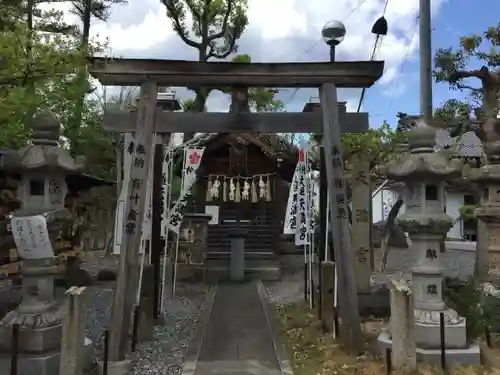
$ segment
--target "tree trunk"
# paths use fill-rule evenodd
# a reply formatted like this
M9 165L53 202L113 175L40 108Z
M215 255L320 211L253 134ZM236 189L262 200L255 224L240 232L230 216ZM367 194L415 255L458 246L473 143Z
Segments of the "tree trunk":
M75 112L71 124L73 132L73 139L70 140L70 149L72 156L76 156L78 154L79 132L82 120L85 96L87 92L87 69L85 65L78 73L77 78L78 90L81 90L80 95L75 104ZM91 16L91 9L92 1L90 0L86 0L83 21L83 29L81 43L80 47L82 51L86 50L89 43L89 39Z
M387 263L388 252L389 248L388 247L389 241L391 234L395 227L395 221L398 214L403 204L403 199L399 197L396 203L392 207L389 213L385 227L382 236L380 250L381 254L381 258L378 270L381 273L385 271Z
M205 112L206 108L206 101L208 97L209 91L206 89L197 89L196 91L196 95L191 112ZM184 137L182 142L185 142L193 138L196 134L197 133L185 132L187 133L183 133Z

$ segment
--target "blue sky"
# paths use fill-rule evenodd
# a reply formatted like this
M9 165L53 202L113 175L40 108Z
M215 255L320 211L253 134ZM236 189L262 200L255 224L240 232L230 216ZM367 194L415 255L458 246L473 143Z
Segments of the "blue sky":
M461 36L475 33L480 34L490 26L496 25L499 21L498 14L500 14L500 2L488 1L488 6L471 6L470 1L462 0L455 0L444 3L437 16L433 17L433 50L440 48L446 48L450 46L457 47ZM419 71L418 50L413 55L406 63L399 80L405 87L404 91L393 96L389 97L380 94L380 88L375 86L367 91L364 109L370 113L371 121L371 126L375 126L383 120L387 120L392 125L396 123L396 112L405 112L411 114L419 114L419 92L418 87ZM434 107L438 107L443 102L452 97L456 97L460 94L449 90L446 84L433 84L433 99ZM398 22L392 20L389 22Z

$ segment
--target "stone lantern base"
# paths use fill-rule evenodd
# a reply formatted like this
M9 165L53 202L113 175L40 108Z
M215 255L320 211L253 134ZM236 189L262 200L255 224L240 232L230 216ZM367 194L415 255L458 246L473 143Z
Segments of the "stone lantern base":
M481 363L480 356L480 349L478 343L469 344L466 348L453 349L446 348L446 356L447 364L472 365L476 365ZM441 349L431 349L421 348L417 346L416 351L418 362L423 362L436 365L440 365L441 361ZM387 349L392 349L392 341L390 333L385 331L378 336L378 346L380 351L385 355ZM439 326L436 328L438 337L439 337Z
M52 351L40 353L19 353L18 362L18 373L24 375L54 375L59 374L60 362L60 350L59 348ZM98 375L98 370L97 363L95 362L94 347L91 340L85 337L84 352L84 374L89 375ZM11 353L0 353L0 375L10 375ZM34 342L39 339L43 341L42 335L38 337L26 338ZM2 332L1 335L6 336L7 332ZM23 339L20 332L20 340ZM61 332L61 327L59 327L59 332Z

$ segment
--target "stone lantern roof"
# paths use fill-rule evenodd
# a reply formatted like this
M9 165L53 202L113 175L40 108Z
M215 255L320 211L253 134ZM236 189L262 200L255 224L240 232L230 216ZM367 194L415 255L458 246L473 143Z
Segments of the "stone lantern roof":
M443 151L434 152L437 130L420 120L417 125L408 134L408 141L409 153L389 163L387 167L388 178L399 181L421 179L435 179L444 180L460 176L461 172L462 162L456 159L450 160L449 152Z
M85 156L71 157L68 151L61 148L58 145L60 134L60 124L57 118L53 114L45 112L38 115L34 118L32 134L32 142L18 151L8 154L4 164L4 168L11 171L20 172L37 169L44 169L61 170L69 174L81 173L85 165Z

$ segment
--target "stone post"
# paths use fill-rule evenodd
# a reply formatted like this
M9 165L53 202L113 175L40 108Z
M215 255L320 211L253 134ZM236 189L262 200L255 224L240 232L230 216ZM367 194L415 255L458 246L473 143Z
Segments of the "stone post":
M392 365L397 374L405 375L412 374L416 371L416 350L414 332L413 300L410 288L405 280L400 281L392 280L391 284L390 299L391 316L390 321L390 330L392 337L392 349L391 353L392 359Z
M500 156L492 155L488 155L490 164L480 167L478 175L473 177L473 180L483 187L483 194L480 207L476 210L476 216L485 227L483 231L479 233L482 237L477 250L481 252L477 257L481 264L476 265L479 271L482 281L490 282L496 285L500 285ZM487 234L485 242L484 235ZM481 266L486 266L484 270Z
M84 357L83 353L85 337L86 315L85 287L71 287L66 291L65 312L62 335L59 375L83 375Z
M388 178L405 182L405 193L406 212L398 218L398 223L403 230L409 234L411 241L410 250L415 258L415 265L412 269L412 288L414 299L415 338L418 354L425 361L439 364L441 342L440 337L440 316L443 312L445 319L446 350L449 363L480 363L479 346L469 345L466 335L466 320L444 304L442 293L442 273L440 259L440 248L442 240L453 224L453 220L444 212L445 180L461 176L461 161L451 160L446 152L434 152L436 130L421 121L408 134L410 153L390 163L388 167ZM385 340L382 334L379 339L382 344Z
M238 231L240 232L233 231L228 234L231 242L230 272L231 281L242 281L245 276L245 242L244 231Z
M357 294L367 294L371 293L371 288L372 258L373 256L371 242L371 190L370 163L368 160L364 160L360 157L355 160L352 181L352 248L355 253L355 271L357 290ZM361 299L360 297L360 305L362 305Z
M322 271L320 272L321 278L321 307L320 305L321 313L321 317L323 329L327 332L332 332L334 329L334 302L335 280L335 262L329 261L323 261L320 266Z

